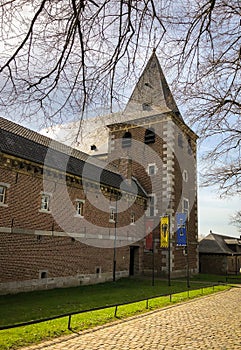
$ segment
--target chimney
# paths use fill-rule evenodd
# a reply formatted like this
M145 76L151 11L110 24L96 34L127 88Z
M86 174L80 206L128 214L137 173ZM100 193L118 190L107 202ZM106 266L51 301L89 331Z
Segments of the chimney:
M128 182L131 182L132 172L132 159L127 156L127 157L119 159L119 164L118 169L120 173L124 178L128 180Z

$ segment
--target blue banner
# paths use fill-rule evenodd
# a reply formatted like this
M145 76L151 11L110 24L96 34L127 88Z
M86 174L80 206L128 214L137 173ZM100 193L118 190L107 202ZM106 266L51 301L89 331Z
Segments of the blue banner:
M177 232L177 246L186 246L187 244L187 232L186 228L187 214L185 213L178 213L176 214Z

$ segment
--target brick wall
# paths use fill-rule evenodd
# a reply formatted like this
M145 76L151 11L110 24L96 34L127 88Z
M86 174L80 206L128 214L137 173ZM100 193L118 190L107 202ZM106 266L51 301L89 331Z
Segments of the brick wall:
M226 274L227 264L227 256L223 255L216 255L200 254L200 273L204 273L217 274L225 275Z
M106 249L104 253L102 248L92 247L84 244L70 237L55 237L20 234L9 234L1 233L0 258L0 267L1 271L0 282L28 280L40 278L40 271L47 271L48 278L73 276L81 274L96 274L98 267L102 273L112 272L113 253L113 249ZM117 248L117 271L129 271L129 247Z
M241 260L241 256L236 255L233 256L217 254L201 254L200 252L200 273L210 273L224 275L227 273L230 274L240 274Z
M118 220L115 228L115 222L110 222L110 206L116 206L116 198L115 189L101 188L98 184L88 183L84 186L81 181L65 180L65 176L61 176L55 172L50 172L43 185L43 177L41 173L36 173L29 168L19 169L13 166L12 162L6 163L2 162L0 168L0 182L9 184L5 205L0 207L0 293L15 292L23 290L28 290L100 282L105 280L112 279L114 246L116 246L116 277L129 276L130 250L128 244L134 244L140 246L138 242L144 226L141 220L135 224L131 224L131 212L135 212L135 219L137 220L142 217L145 206L141 197L130 201L128 193L123 193L123 198L117 202ZM50 212L41 212L41 193L47 191L50 195ZM76 199L84 200L84 210L83 217L76 216L75 203ZM142 270L140 257L138 272Z

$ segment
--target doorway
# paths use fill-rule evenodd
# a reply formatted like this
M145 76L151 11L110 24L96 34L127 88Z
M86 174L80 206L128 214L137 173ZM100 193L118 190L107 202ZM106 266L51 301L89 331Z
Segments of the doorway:
M129 271L129 275L132 276L136 275L139 271L139 247L135 246L130 246L130 262Z

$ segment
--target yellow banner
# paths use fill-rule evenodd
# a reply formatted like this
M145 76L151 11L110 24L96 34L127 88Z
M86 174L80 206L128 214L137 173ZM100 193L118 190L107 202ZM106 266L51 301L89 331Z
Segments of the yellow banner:
M168 248L169 238L169 217L167 216L163 216L165 217L161 217L160 224L160 247L163 248Z

